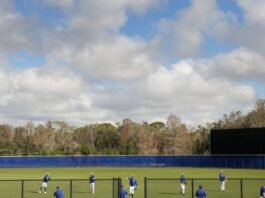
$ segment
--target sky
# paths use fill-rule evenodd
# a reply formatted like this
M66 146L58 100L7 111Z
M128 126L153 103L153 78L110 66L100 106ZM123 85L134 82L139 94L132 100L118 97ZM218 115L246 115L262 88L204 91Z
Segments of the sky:
M216 121L232 111L241 111L245 114L252 109L258 99L265 98L265 0L113 0L0 0L0 123L20 125L30 121L40 123L50 120L60 120L76 126L107 122L116 123L128 118L136 122L144 122L165 121L170 114L174 114L180 118L183 123L194 126Z

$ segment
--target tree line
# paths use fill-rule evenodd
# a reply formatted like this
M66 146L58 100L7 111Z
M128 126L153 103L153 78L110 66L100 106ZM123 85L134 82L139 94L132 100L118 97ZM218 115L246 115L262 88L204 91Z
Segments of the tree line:
M209 154L209 135L211 129L240 128L265 127L265 100L262 99L257 101L254 108L245 115L239 111L228 114L224 114L223 118L217 121L194 127L188 127L181 122L180 118L173 114L169 116L166 123L158 121L150 124L146 122L140 123L136 123L128 119L124 119L122 123L118 123L114 124L108 123L93 124L80 127L74 127L63 121L48 121L43 124L39 124L35 126L33 122L29 122L24 126L15 127L9 124L4 124L0 125L0 155L94 155L145 155L149 154L158 155L206 154Z

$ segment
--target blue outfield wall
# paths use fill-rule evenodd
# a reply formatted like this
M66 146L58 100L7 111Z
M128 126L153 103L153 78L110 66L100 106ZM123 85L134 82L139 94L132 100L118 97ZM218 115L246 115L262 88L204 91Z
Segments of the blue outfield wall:
M265 169L265 155L260 156L36 156L14 157L0 157L0 168L8 167L12 168L33 167L78 167L91 166L126 167L212 167L235 168L244 168Z

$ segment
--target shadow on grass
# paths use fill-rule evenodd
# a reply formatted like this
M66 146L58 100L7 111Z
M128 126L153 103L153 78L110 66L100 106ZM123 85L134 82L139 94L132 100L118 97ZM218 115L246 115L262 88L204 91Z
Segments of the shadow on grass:
M28 193L35 194L39 194L39 192L37 191L27 191ZM43 192L42 191L42 193L43 193Z
M92 193L85 191L77 191L73 192L73 194L92 194Z
M205 189L206 192L222 192L220 190L212 189Z
M167 195L178 195L178 193L173 193L165 192L161 192L158 194Z

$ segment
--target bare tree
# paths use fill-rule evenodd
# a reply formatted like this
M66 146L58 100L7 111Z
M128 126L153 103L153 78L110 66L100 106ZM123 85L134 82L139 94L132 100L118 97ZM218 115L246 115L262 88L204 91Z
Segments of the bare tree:
M170 130L177 128L181 123L181 122L180 118L173 114L170 114L167 120L167 125L168 129L172 129Z

